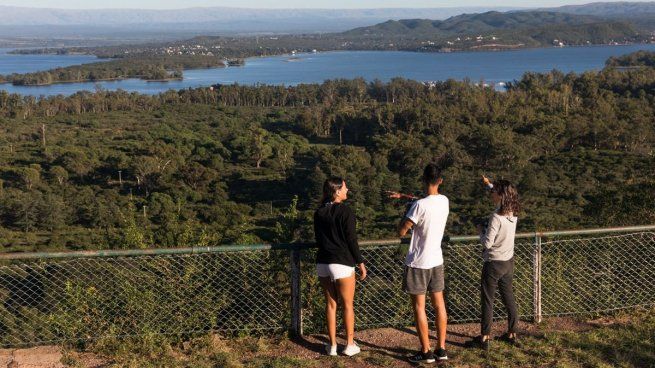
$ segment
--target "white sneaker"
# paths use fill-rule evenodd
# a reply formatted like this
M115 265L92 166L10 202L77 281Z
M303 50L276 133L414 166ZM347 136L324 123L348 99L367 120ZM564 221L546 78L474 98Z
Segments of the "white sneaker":
M337 356L337 345L335 345L325 344L325 349L328 356Z
M351 345L346 346L342 352L344 355L349 356L353 356L361 352L361 350L359 346L355 343L354 343Z

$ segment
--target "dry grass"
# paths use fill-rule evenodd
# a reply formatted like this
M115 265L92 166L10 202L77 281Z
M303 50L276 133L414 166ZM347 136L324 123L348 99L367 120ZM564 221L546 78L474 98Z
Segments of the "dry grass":
M357 332L357 337L364 351L356 357L327 357L322 354L323 335L309 336L301 341L284 338L263 338L247 337L232 339L222 339L216 336L203 336L184 341L171 341L160 337L152 336L136 339L99 341L87 349L95 353L92 359L80 352L66 351L62 362L72 367L204 367L240 368L244 367L265 368L358 368L385 367L413 367L405 358L416 348L416 337L410 329L381 329ZM550 319L540 325L526 325L521 348L513 347L501 342L494 342L489 353L478 350L464 349L461 343L476 332L477 325L462 325L449 327L449 361L440 365L450 367L655 367L655 309L644 309L596 319L568 318ZM500 322L496 328L503 328Z

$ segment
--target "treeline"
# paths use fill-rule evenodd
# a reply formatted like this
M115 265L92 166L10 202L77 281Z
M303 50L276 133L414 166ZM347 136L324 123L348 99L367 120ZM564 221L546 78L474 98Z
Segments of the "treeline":
M620 70L609 68L601 72L527 74L502 93L467 82L445 81L433 87L400 78L387 83L344 80L292 87L258 86L224 86L173 91L154 96L107 91L37 99L0 92L0 240L7 249L153 247L312 240L311 216L323 180L329 175L343 175L353 190L350 202L358 215L358 230L362 238L390 237L404 205L385 199L383 190L397 189L409 192L420 190L419 175L426 162L437 161L446 167L443 192L451 198L450 234L472 233L474 220L492 209L479 184L480 173L517 182L526 208L518 225L523 231L652 223L655 219L652 203L655 198L655 69Z
M182 78L184 69L192 69L216 67L225 67L223 61L215 57L200 55L192 56L147 56L131 57L120 59L58 68L46 71L22 74L14 74L6 76L0 76L0 82L9 82L15 85L45 85L55 83L112 80L130 78L139 78L147 80L157 80L178 79Z
M633 53L615 57L611 57L606 61L606 65L612 67L638 67L642 66L651 67L655 67L655 52L641 50Z

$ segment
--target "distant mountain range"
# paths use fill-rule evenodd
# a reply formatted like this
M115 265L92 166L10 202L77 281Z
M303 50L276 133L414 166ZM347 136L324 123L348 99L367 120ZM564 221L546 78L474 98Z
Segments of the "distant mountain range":
M446 52L470 50L498 50L534 47L611 44L623 44L652 42L653 38L649 32L642 32L629 22L613 20L594 16L538 11L517 11L503 12L492 11L483 13L458 15L444 20L411 19L401 20L391 20L371 26L355 28L349 31L317 34L293 34L269 36L230 37L204 35L182 40L145 43L130 46L125 44L107 47L75 48L44 48L23 50L19 53L88 53L105 58L143 57L175 55L219 55L224 58L245 58L255 55L259 56L318 51L353 50L394 50L428 52Z
M639 30L655 30L655 2L612 2L547 8L536 17L533 10L513 7L474 7L379 9L251 9L218 7L165 10L119 9L69 10L0 6L0 47L5 39L17 42L31 38L61 39L61 47L79 39L80 45L92 42L101 43L128 43L185 39L200 35L306 34L346 32L348 36L367 35L373 33L398 36L445 36L457 34L528 28L534 29L548 25L562 24L573 26L603 22L628 22ZM606 26L602 32L606 31L615 26Z
M83 10L49 9L0 6L0 26L37 26L42 25L90 27L109 29L127 26L134 29L151 30L168 29L173 23L181 32L190 30L239 33L266 32L325 32L342 31L356 27L373 24L392 19L420 18L443 19L464 13L474 13L495 10L505 11L518 9L514 7L461 7L418 9L414 8L382 9L255 9L216 7L166 10L120 9Z
M568 5L555 8L543 8L538 10L554 11L572 14L587 15L592 15L604 17L614 17L641 16L647 14L655 14L655 2L597 2L581 5Z

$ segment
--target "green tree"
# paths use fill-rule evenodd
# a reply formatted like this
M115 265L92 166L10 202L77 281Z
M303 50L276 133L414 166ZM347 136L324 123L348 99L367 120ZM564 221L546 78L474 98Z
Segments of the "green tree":
M33 186L39 183L41 178L40 171L32 167L26 167L28 168L23 168L18 171L18 174L26 189L31 190Z

